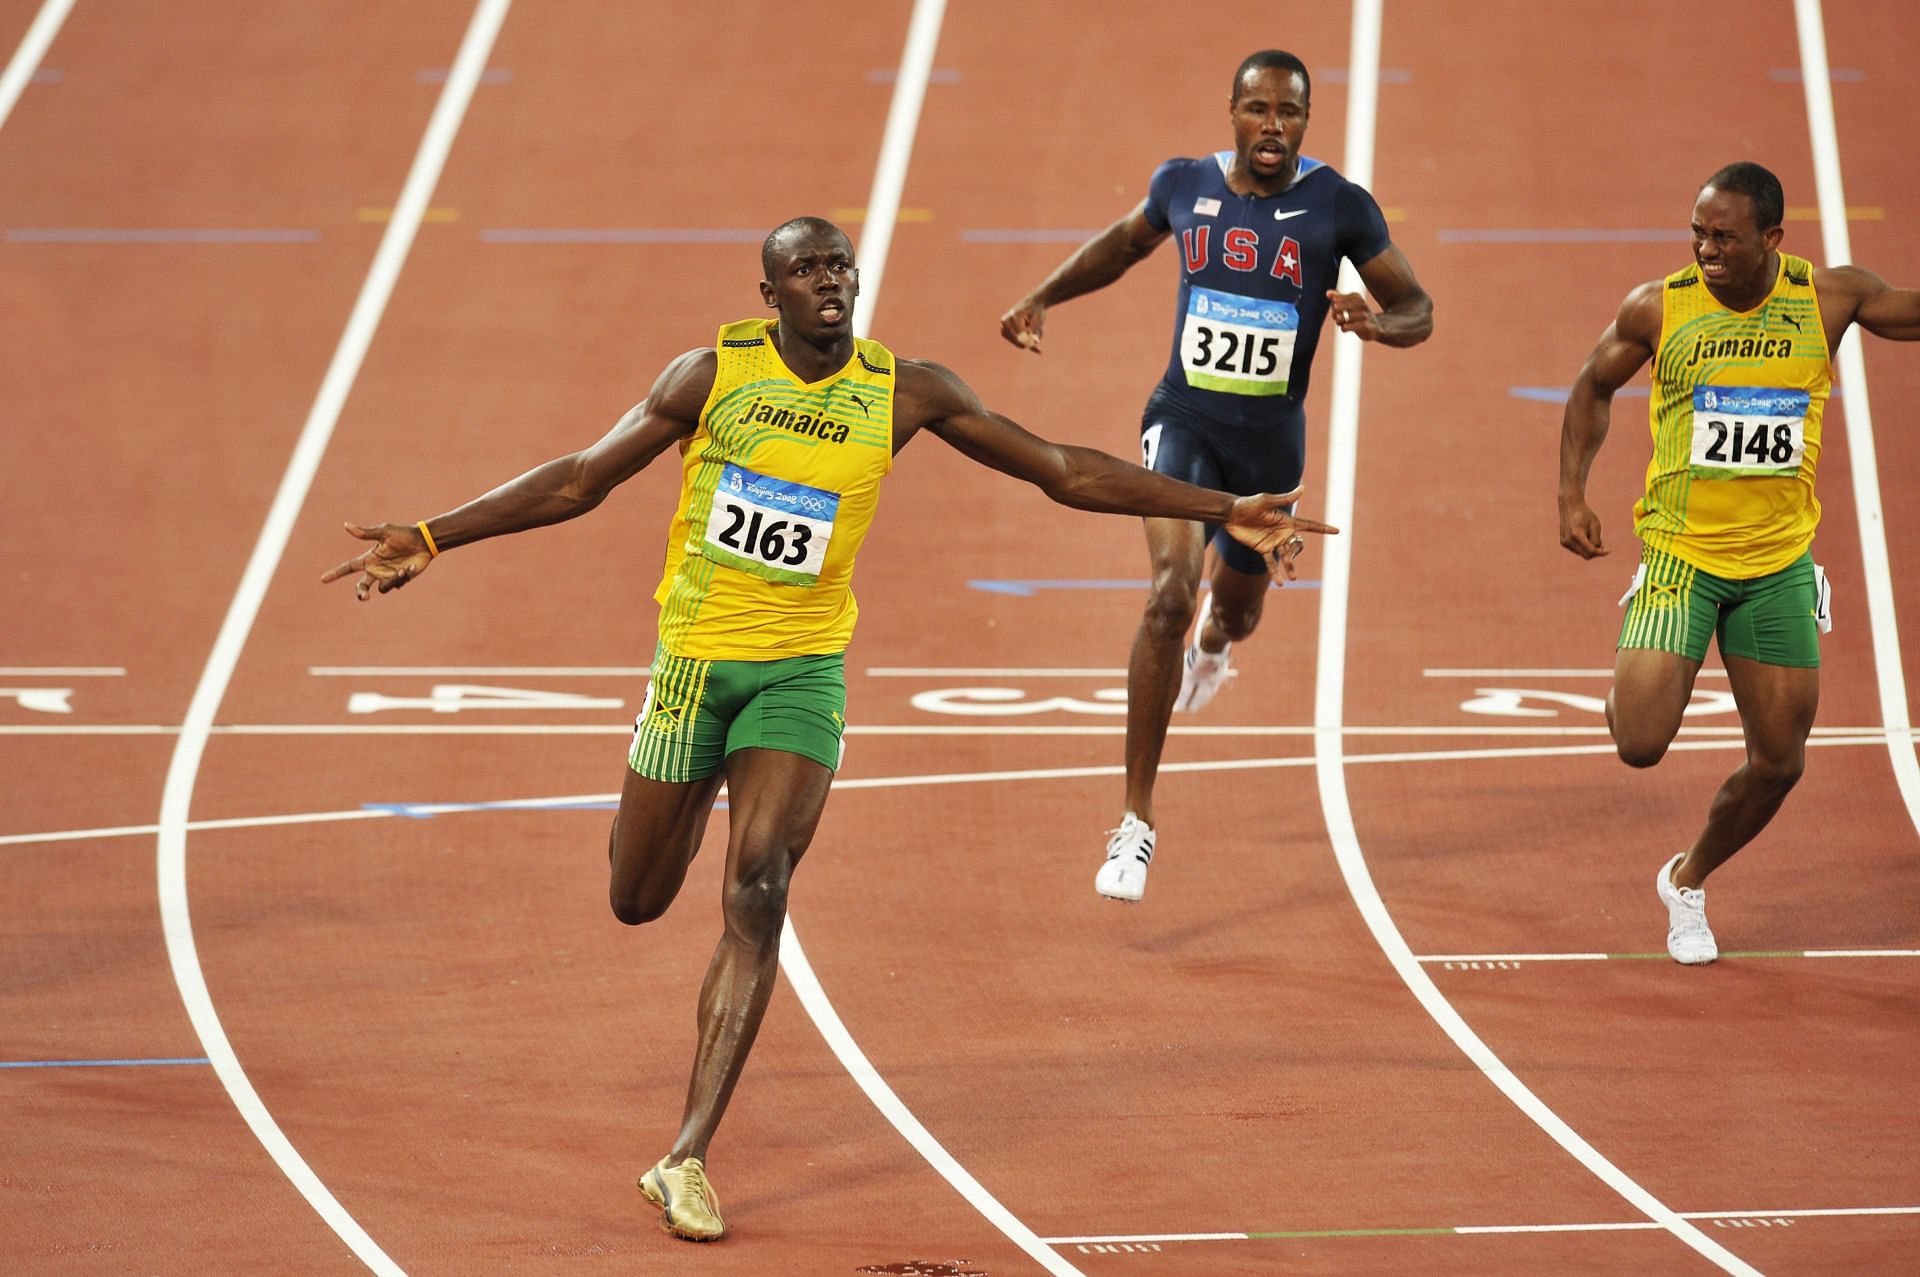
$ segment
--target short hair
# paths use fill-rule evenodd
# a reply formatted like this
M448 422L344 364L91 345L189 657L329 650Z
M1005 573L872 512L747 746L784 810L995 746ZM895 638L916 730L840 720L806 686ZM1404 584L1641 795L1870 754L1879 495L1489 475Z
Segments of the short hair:
M767 236L762 245L762 264L764 277L771 279L774 272L775 259L782 240L791 236L805 233L832 232L851 241L844 231L829 220L815 216L799 216L776 226Z
M1230 102L1237 102L1241 95L1241 81L1249 71L1259 69L1279 69L1296 73L1301 77L1308 102L1311 97L1311 77L1303 61L1292 53L1275 49L1268 49L1253 53L1244 59L1235 72Z
M1755 163L1742 161L1726 165L1709 177L1702 187L1746 196L1752 205L1757 230L1767 231L1783 224L1784 196L1780 181L1772 172Z

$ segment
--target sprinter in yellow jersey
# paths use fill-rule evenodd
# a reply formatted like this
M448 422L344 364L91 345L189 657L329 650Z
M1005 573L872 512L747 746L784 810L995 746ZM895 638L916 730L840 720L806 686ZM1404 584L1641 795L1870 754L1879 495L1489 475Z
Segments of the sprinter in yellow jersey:
M660 588L661 636L610 839L612 910L625 924L656 920L677 895L724 778L730 807L723 931L700 994L699 1036L681 1128L669 1153L640 1180L669 1233L712 1241L725 1231L703 1161L771 997L790 878L816 828L838 759L845 701L842 655L855 621L849 575L892 458L921 430L1077 509L1219 524L1290 578L1306 532L1335 530L1286 513L1297 492L1235 498L1153 473L1093 450L1053 444L986 409L965 382L935 363L899 359L851 330L859 280L850 240L828 221L800 217L773 230L763 246L761 296L776 317L726 325L716 341L670 363L647 396L593 446L547 463L448 513L414 523L346 527L374 546L325 573L325 582L356 574L359 599L405 586L448 548L581 516L669 448L679 448L684 476Z
M1826 585L1809 552L1820 514L1813 488L1834 350L1851 323L1892 340L1920 340L1920 290L1897 290L1858 266L1820 267L1780 251L1784 198L1778 178L1755 163L1735 163L1714 174L1699 192L1692 214L1693 266L1633 289L1578 376L1563 421L1559 494L1561 543L1584 560L1608 554L1585 491L1591 465L1608 431L1612 395L1651 359L1653 452L1644 496L1634 509L1643 558L1629 589L1606 716L1621 759L1636 768L1658 763L1678 731L1711 636L1717 637L1745 734L1748 756L1714 797L1705 827L1690 847L1660 866L1655 888L1668 913L1668 952L1681 964L1712 963L1719 953L1704 910L1704 879L1764 829L1800 776L1818 699L1818 633L1827 627Z

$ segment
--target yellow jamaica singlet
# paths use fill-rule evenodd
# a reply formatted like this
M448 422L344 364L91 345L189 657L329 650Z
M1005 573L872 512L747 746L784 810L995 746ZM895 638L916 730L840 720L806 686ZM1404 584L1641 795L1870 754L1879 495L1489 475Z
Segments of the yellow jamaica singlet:
M770 660L841 652L851 637L858 610L849 586L854 560L877 506L879 483L891 468L895 358L878 342L856 338L853 356L836 374L811 384L801 382L781 360L770 335L773 320L753 319L725 325L718 331L716 378L694 434L682 445L683 477L679 504L669 536L664 574L654 597L661 604L660 643L671 655L702 660Z
M1645 545L1722 577L1741 581L1781 571L1808 549L1821 511L1814 492L1823 411L1831 388L1831 366L1808 260L1781 253L1775 285L1757 309L1732 312L1712 297L1695 263L1665 279L1661 336L1654 363L1650 420L1654 444L1645 495L1635 507L1635 531Z

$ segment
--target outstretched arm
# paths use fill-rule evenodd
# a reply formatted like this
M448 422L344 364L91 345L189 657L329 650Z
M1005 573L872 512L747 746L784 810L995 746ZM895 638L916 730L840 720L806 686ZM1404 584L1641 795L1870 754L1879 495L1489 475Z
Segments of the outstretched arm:
M1872 335L1893 340L1920 341L1920 290L1893 288L1873 272L1857 266L1841 266L1816 270L1814 283L1821 298L1838 295L1851 303L1850 319ZM1838 330L1844 332L1844 323Z
M1656 281L1638 286L1628 297L1576 378L1564 411L1560 456L1559 503L1561 545L1584 559L1608 555L1602 541L1600 521L1586 501L1585 488L1591 466L1609 430L1612 397L1652 356L1660 337L1662 282Z
M1336 528L1286 512L1300 491L1242 497L1195 487L1092 449L1055 443L1030 433L1009 418L987 410L969 386L949 370L931 362L901 360L895 406L895 453L923 427L974 460L1037 486L1055 502L1088 511L1193 520L1225 526L1231 535L1263 554L1291 579L1294 559L1304 545L1301 532L1334 533Z
M1001 317L1001 333L1008 342L1039 354L1046 308L1112 284L1165 240L1170 231L1155 229L1144 215L1144 201L1131 212L1085 243L1034 290Z
M367 550L322 574L323 584L360 572L355 589L358 599L400 588L421 574L439 552L475 541L569 520L593 510L612 490L645 467L666 448L691 435L714 380L716 361L712 348L681 355L660 375L648 397L621 417L609 432L589 447L545 463L447 513L413 524L345 525L350 534L373 543Z
M1331 316L1338 327L1363 339L1395 347L1409 347L1424 341L1432 333L1432 300L1415 278L1411 265L1398 247L1391 245L1358 268L1363 284L1384 309L1374 313L1364 296L1329 290Z

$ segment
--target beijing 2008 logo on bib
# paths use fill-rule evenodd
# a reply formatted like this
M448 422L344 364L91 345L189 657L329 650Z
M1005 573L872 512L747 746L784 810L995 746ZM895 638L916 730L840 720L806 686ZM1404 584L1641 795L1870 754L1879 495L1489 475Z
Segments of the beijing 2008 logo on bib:
M1709 411L1717 410L1718 404L1718 399L1716 393L1711 389L1707 389L1704 395L1704 408Z

